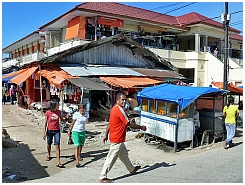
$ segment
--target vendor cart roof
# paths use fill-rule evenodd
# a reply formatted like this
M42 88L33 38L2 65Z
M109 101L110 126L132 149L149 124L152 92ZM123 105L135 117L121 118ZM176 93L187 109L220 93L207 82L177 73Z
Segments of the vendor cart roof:
M141 92L139 92L137 96L141 98L145 98L152 99L167 101L176 102L180 107L182 111L185 108L199 97L204 95L208 95L213 96L221 95L228 92L228 91L210 87L199 87L187 86L183 86L168 84L163 84L155 86L149 87L144 88Z

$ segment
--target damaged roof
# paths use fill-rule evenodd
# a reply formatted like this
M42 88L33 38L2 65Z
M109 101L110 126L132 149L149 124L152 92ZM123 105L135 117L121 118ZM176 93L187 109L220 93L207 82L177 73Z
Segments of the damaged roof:
M135 41L128 37L122 33L100 40L96 41L73 47L64 51L62 51L50 56L42 58L43 59L38 60L38 62L43 64L48 63L52 63L57 62L57 63L63 58L92 48L108 43L110 43L116 46L123 46L142 56L144 58L148 59L149 63L152 68L159 67L165 68L167 69L176 70L176 67L174 66L169 62L165 60L158 55L151 51L145 48L141 45Z

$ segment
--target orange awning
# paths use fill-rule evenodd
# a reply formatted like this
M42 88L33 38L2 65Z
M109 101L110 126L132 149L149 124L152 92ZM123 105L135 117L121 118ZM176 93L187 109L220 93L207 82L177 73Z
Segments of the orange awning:
M56 66L50 66L52 67L48 67L42 70L38 71L38 75L39 74L44 77L48 79L50 83L55 85L56 87L60 87L62 82L65 80L67 80L69 78L73 78L73 76L72 76L61 69L60 67Z
M229 84L228 82L228 86L227 89L228 87L227 91L228 89L231 93L235 93L243 95L243 89L236 86L235 87L231 81ZM212 84L217 87L221 89L225 88L224 87L223 82L214 82L213 80Z
M22 69L18 71L10 73L2 77L2 79L5 79L10 77L15 76L27 70L29 68L25 69Z
M23 82L35 72L38 67L30 67L32 68L28 68L23 72L11 79L10 81L18 85L19 85Z
M140 86L144 86L151 85L159 83L163 83L163 81L155 80L150 78L142 77L100 77L100 79L109 84L116 87L130 88Z

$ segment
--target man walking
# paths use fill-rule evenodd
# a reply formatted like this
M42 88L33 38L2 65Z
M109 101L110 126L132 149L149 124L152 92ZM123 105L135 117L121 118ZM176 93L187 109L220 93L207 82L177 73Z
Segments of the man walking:
M116 96L116 103L110 112L110 117L109 122L107 126L105 135L103 139L103 143L104 142L108 140L108 135L110 132L110 140L111 144L110 149L100 175L99 177L99 181L102 182L113 182L112 180L107 178L107 174L111 169L116 161L118 157L124 164L130 173L131 175L135 174L138 169L142 166L138 166L134 167L129 159L127 150L124 144L126 137L126 130L127 126L128 126L135 129L140 129L144 131L146 130L146 126L141 126L134 123L130 121L129 120L124 110L124 108L126 101L126 95L123 93L118 93Z

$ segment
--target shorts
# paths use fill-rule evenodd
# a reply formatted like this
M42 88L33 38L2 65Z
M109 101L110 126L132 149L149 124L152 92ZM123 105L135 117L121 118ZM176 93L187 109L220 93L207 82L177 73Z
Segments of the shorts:
M50 145L53 143L53 136L54 138L54 145L60 145L60 135L61 137L60 132L60 130L47 130L46 134L47 138L47 144Z
M72 131L72 139L75 147L82 146L84 146L86 135L86 131L80 132L78 132Z

